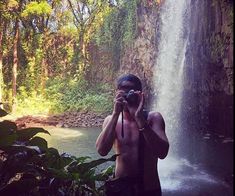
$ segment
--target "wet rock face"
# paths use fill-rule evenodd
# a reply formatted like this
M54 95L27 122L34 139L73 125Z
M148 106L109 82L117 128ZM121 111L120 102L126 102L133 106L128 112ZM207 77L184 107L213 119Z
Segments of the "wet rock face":
M199 123L201 127L200 129L206 129L213 132L221 133L227 135L233 135L233 55L233 2L228 0L216 1L217 0L209 1L200 1L198 0L191 3L191 23L190 39L186 58L187 60L187 66L185 72L185 106L184 110L188 114L189 108L195 110L194 115L188 116L188 120L193 119L195 120L190 123Z
M156 42L156 24L158 16L157 8L158 10L157 4L151 5L140 3L138 7L137 14L137 36L135 40L129 45L125 48L122 55L120 68L119 75L126 73L131 73L137 75L142 80L143 84L144 90L147 96L146 99L149 100L152 89L151 90L152 85L153 69L152 69L155 63L157 53Z
M184 96L182 112L182 122L190 128L195 126L198 132L206 130L231 136L233 133L233 46L233 1L227 0L211 0L203 1L197 0L191 2L190 33L188 46L186 56L186 67L184 71ZM158 7L153 5L149 6L140 3L138 10L137 27L138 33L136 38L132 44L125 48L122 52L120 69L119 74L132 72L139 76L143 81L146 93L150 96L146 99L150 101L153 91L152 86L153 68L156 62L157 56L157 45L158 39L156 30L158 21Z

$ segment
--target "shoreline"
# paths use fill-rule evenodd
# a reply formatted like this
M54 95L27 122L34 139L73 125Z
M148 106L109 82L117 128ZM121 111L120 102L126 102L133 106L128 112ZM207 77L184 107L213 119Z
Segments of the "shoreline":
M52 126L66 128L73 128L78 127L76 128L83 127L81 128L92 127L101 127L105 118L108 114L97 114L89 112L66 112L66 113L55 115L43 116L45 115L28 115L20 117L16 117L12 119L7 118L4 120L9 120L14 121L19 129L21 129L36 126Z

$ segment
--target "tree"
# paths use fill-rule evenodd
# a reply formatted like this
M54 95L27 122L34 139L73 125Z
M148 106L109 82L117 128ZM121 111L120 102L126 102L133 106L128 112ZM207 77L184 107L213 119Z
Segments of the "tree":
M69 7L73 14L74 18L74 25L76 26L77 30L79 33L78 41L79 45L79 55L80 59L79 68L79 72L82 76L84 74L86 70L86 66L88 65L89 61L89 57L87 49L87 47L89 40L92 35L94 29L92 28L95 23L95 22L99 22L101 21L96 21L96 19L100 18L100 13L109 7L109 2L104 0L67 0L68 2Z
M40 57L41 57L40 61L41 65L41 72L40 77L41 75L40 81L42 92L44 91L45 87L45 83L48 77L48 65L46 61L45 56L46 40L48 36L49 32L48 26L49 22L49 19L52 12L52 8L56 3L58 1L51 1L51 6L48 2L44 1L34 1L27 3L24 9L21 14L22 18L26 28L30 28L34 31L34 35L39 34L38 39L38 48L37 50L41 53Z
M16 91L17 77L18 59L18 53L19 35L19 23L20 21L19 14L21 10L23 1L9 0L11 1L5 1L4 0L3 5L6 5L3 9L8 16L12 21L14 33L13 44L13 58L12 77L12 111L14 112L16 108Z
M5 35L5 32L7 24L9 21L9 13L7 9L6 2L1 1L0 4L0 104L3 100L3 88L4 84L3 75L3 39ZM1 109L1 104L0 107Z

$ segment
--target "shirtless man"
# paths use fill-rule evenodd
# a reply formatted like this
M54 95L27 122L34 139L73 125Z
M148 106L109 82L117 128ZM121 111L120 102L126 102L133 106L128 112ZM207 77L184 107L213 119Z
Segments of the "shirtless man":
M164 120L160 113L156 112L149 112L147 118L144 116L144 96L140 79L134 75L130 74L119 77L117 84L117 88L112 115L106 117L103 124L102 131L98 137L96 143L97 152L102 156L106 156L110 151L112 147L113 147L116 154L120 154L116 160L115 177L119 178L127 176L132 177L138 176L139 169L138 166L138 153L139 133L142 132L144 136L145 145L144 146L144 159L143 182L144 191L143 196L157 196L161 195L161 189L157 169L157 164L158 158L163 159L167 156L169 148L169 143L165 131L165 125ZM133 104L128 102L125 96L130 90L134 90L135 94L137 94L138 100ZM124 137L122 134L122 124L123 122L124 133ZM123 120L122 117L122 110L123 112Z

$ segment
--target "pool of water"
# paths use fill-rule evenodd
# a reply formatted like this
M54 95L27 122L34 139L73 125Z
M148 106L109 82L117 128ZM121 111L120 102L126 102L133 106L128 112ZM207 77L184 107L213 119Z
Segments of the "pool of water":
M232 147L231 143L217 143L210 141L199 140L197 146L200 146L195 150L192 142L191 152L186 150L187 154L194 152L193 155L187 157L194 157L191 162L185 157L175 157L171 153L163 160L159 160L158 167L162 190L163 190L163 196L233 196L233 186L231 180L233 181L232 161L233 162ZM48 141L48 146L57 148L61 154L65 152L78 157L85 156L89 156L93 159L97 159L102 157L96 152L95 142L101 130L98 128L76 128L74 129L51 127L44 128L49 131L51 135L39 134ZM104 168L110 165L114 164L112 161L100 167ZM229 177L229 181L223 178L225 174ZM115 153L112 150L107 157L111 156ZM215 168L214 168L209 164L213 164ZM224 169L228 169L225 173Z

